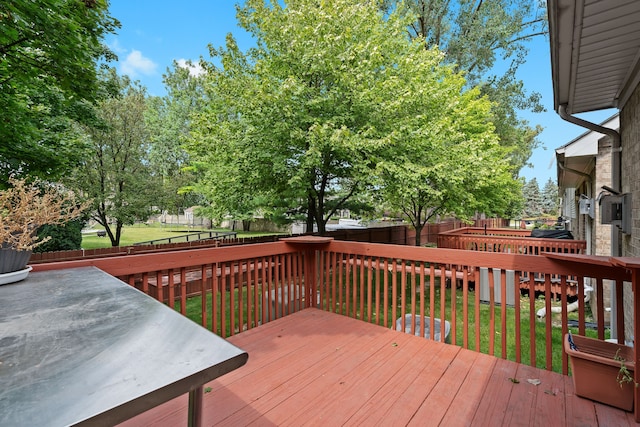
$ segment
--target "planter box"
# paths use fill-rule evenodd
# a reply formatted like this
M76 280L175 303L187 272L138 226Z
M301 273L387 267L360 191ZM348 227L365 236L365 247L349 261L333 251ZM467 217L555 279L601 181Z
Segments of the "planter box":
M31 256L32 251L17 250L10 248L1 247L0 250L0 274L10 273L18 271L24 270Z
M633 383L624 383L621 387L617 380L618 373L622 363L614 358L619 349L619 356L625 360L625 365L632 375L634 371L634 349L626 346L577 335L571 335L578 350L572 350L569 346L568 335L564 336L564 351L569 355L573 381L576 395L596 401L628 411L633 410L634 388Z

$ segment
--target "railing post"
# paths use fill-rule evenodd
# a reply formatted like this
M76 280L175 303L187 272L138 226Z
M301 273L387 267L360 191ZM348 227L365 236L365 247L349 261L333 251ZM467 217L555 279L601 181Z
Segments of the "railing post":
M317 304L317 285L318 269L316 260L316 256L319 250L322 249L332 241L334 237L328 237L306 235L296 237L281 239L284 242L295 246L299 251L304 253L304 271L303 275L305 284L305 294L307 298L305 303L305 307L315 307Z

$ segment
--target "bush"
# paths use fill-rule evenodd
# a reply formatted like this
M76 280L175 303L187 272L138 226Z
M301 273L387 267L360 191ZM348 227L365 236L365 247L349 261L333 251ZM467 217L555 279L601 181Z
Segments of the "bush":
M35 253L68 250L74 250L81 249L82 239L82 233L81 233L84 223L82 220L73 220L73 221L60 225L45 225L39 228L37 233L41 240L48 236L52 237L47 241L33 249Z

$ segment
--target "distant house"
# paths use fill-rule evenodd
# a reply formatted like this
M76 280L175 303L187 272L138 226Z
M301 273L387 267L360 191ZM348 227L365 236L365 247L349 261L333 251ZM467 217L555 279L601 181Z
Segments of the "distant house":
M597 196L604 191L595 207L601 216L598 225L602 222L610 222L609 255L640 257L640 1L548 0L548 8L554 100L554 108L562 118L588 130L608 136L610 141L610 157L603 150L601 160L602 173L595 172L595 180L587 197ZM619 110L619 126L593 124L576 116L580 113L615 108ZM633 331L632 291L630 285L624 290L625 338L631 339ZM610 161L610 185L602 184L605 180L604 164L606 156ZM567 179L579 179L565 174L566 170L557 173ZM565 149L563 163L558 163L558 167L567 166Z

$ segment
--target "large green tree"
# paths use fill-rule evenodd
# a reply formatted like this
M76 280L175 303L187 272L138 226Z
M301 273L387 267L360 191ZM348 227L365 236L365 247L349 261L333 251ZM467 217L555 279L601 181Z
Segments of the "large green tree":
M161 210L176 214L180 210L194 205L200 202L198 195L191 191L184 191L194 180L193 173L188 169L189 161L189 154L184 150L183 145L189 133L190 117L203 108L204 96L201 76L192 72L193 64L180 65L174 62L173 69L168 69L164 77L164 82L167 89L167 95L160 97L148 97L148 107L145 112L145 121L149 136L149 158L150 166L156 176L160 178L163 190L157 201L157 205Z
M99 122L95 125L86 129L88 152L81 166L75 170L75 184L92 202L92 218L104 226L113 246L119 245L123 226L132 224L138 220L146 220L152 212L152 207L157 199L159 178L153 174L149 164L148 155L150 151L149 136L144 119L144 115L147 105L145 89L136 83L132 83L127 76L117 77L114 68L105 73L104 86L107 90L108 96L98 102L97 111Z
M375 123L378 119L376 81L386 78L385 68L390 72L397 63L395 50L407 42L405 37L398 37L399 23L384 23L374 4L348 1L317 2L305 0L288 2L286 8L277 3L249 0L238 12L240 25L254 36L257 46L246 54L240 52L232 36L228 36L226 48L212 49L212 56L222 62L222 67L209 66L207 89L210 102L208 108L197 123L191 147L213 207L221 214L250 214L259 211L265 214L294 216L299 213L306 214L308 230L315 225L322 234L328 218L341 208L355 208L358 194L366 187L369 176L369 155L380 139Z
M545 1L538 0L403 0L384 0L384 10L398 9L414 17L408 28L409 36L424 41L427 47L438 46L446 55L444 61L454 66L457 71L465 72L469 87L478 87L492 102L491 118L502 145L509 148L508 157L516 175L528 162L533 151L539 144L537 136L542 130L540 126L531 127L528 122L519 118L519 110L543 111L538 94L526 92L523 82L517 76L517 70L527 59L527 44L532 38L544 36L547 32Z
M228 36L226 48L212 50L213 57L221 61L222 67L209 66L207 86L208 109L196 120L191 147L214 205L220 206L220 213L240 211L248 213L257 208L306 212L308 229L314 225L323 234L328 218L341 208L362 208L368 194L384 195L383 201L416 218L414 225L420 228L431 215L422 214L426 208L433 212L466 214L474 209L487 208L498 190L513 182L504 161L505 153L498 145L488 113L490 106L475 90L465 92L465 79L451 67L442 64L443 55L437 48L425 49L423 40L410 40L405 36L409 18L399 12L383 17L378 1L331 0L320 2L309 0L288 1L285 8L278 3L250 0L239 11L240 25L255 36L258 46L245 54L239 51L232 36ZM466 165L476 174L462 173L460 165ZM499 206L504 197L498 196L494 204ZM490 183L488 170L492 170L494 181Z
M102 42L103 37L117 28L120 24L108 14L108 2L104 0L41 0L37 1L3 0L0 4L0 178L0 186L6 184L6 178L11 173L29 174L55 180L78 161L82 143L81 133L76 129L76 123L90 123L94 118L91 104L96 98L98 83L96 73L98 61L111 59L113 55Z
M454 215L459 218L466 219L478 212L494 215L503 215L507 213L516 194L520 194L518 181L513 179L512 167L508 163L506 150L499 143L490 119L490 104L486 99L478 98L477 89L461 94L464 79L454 74L440 74L427 86L432 88L431 94L418 96L414 89L422 90L426 86L410 85L404 92L412 102L400 102L401 106L393 117L394 130L390 134L387 149L377 163L377 175L379 179L378 194L383 204L393 211L402 211L416 231L416 245L421 246L421 232L426 223L439 215ZM414 75L425 74L416 69Z

